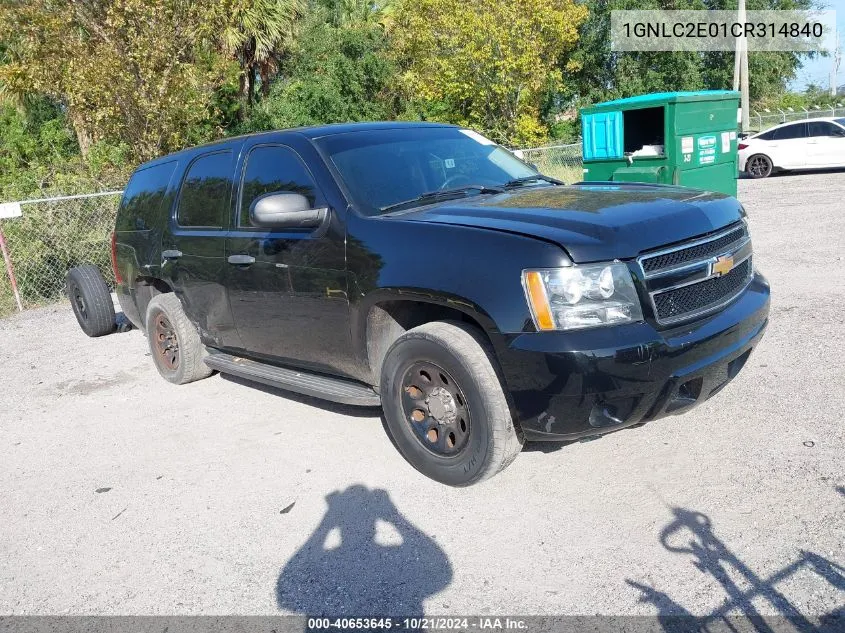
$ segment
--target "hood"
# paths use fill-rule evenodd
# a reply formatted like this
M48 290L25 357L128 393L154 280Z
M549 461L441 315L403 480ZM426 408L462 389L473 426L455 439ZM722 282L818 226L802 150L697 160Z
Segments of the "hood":
M718 193L706 192L680 187L630 184L573 185L528 187L501 194L446 202L392 216L407 221L460 225L504 231L536 237L559 244L576 263L634 258L642 252L702 235L737 221L742 217L742 209L737 199Z

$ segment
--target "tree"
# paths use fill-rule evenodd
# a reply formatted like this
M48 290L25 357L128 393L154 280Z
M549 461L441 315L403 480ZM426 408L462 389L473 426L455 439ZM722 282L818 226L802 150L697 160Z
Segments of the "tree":
M458 4L448 0L401 0L395 12L395 25L392 32L403 71L402 79L406 95L415 105L416 110L409 113L479 128L500 142L518 145L538 143L546 136L547 129L538 117L545 92L562 89L562 76L558 64L575 45L578 38L578 28L587 15L586 9L572 0L466 0Z
M224 49L236 59L241 69L240 80L240 93L248 106L254 103L256 79L260 79L262 93L266 96L269 92L271 79L278 68L279 57L291 48L296 32L296 28L305 11L304 0L229 0L224 3L226 13L230 16L222 37Z
M332 26L325 13L318 11L313 14L304 26L296 48L281 67L283 77L275 81L268 96L261 100L238 131L252 131L339 122L386 119L392 117L390 86L395 78L395 68L388 54L388 41L383 28L378 25L359 24L355 26L339 27Z
M329 23L335 27L373 25L386 22L392 11L393 0L316 0L316 5L327 11Z
M590 17L581 25L579 46L573 57L578 64L576 72L569 74L568 90L561 95L560 104L589 103L653 92L732 88L734 54L730 52L614 52L610 50L610 15L612 10L659 9L736 10L736 0L584 0ZM784 52L751 52L749 56L751 101L759 101L783 93L799 67L803 58L801 54ZM812 9L813 0L747 0L747 10L780 9Z
M220 114L216 106L216 90L236 78L229 65L216 51L215 44L223 21L219 5L211 0L115 0L106 3L95 0L31 0L3 4L0 10L0 40L8 45L0 71L0 81L7 93L19 96L36 93L47 95L62 105L77 136L80 149L85 156L96 141L128 144L138 161L220 134Z

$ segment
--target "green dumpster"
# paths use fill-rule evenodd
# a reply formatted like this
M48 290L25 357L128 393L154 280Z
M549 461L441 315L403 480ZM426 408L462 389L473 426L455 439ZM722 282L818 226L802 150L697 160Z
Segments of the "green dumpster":
M737 116L740 94L732 91L685 92L656 93L597 104L581 111L584 181L637 182L675 184L724 193L735 196L737 191Z

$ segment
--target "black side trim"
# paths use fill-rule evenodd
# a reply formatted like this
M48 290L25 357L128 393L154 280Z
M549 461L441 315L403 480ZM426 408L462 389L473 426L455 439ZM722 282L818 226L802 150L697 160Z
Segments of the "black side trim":
M359 406L380 406L380 397L371 387L350 380L312 373L302 370L281 367L210 350L210 355L204 360L208 366L223 373L237 376L282 389L338 403Z

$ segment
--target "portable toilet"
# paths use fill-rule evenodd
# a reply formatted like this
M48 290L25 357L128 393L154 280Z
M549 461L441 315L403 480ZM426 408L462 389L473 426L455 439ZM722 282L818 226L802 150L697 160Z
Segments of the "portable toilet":
M700 91L649 94L597 104L581 110L584 181L640 182L682 185L705 190L720 192L735 196L737 192L737 117L740 94L734 91Z

